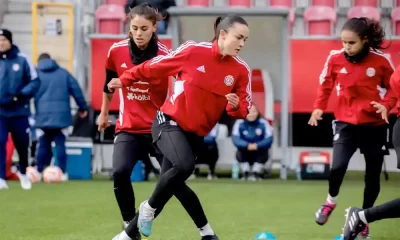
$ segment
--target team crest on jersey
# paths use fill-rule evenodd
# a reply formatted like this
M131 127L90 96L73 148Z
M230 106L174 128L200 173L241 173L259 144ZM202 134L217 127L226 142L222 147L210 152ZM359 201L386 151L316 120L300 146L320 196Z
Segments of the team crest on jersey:
M226 86L231 86L233 84L234 80L233 76L232 75L228 75L224 78L224 82Z
M256 135L258 136L262 135L262 129L258 128L255 130Z
M19 64L13 64L12 68L14 72L15 70L15 72L19 71L20 67Z
M370 77L371 77L375 76L376 70L373 68L371 67L366 70L366 75Z

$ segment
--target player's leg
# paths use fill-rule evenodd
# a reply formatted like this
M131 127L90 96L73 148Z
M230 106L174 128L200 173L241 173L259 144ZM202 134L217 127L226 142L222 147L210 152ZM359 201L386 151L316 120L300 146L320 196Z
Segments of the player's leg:
M332 166L330 171L329 180L329 189L327 198L325 202L318 210L315 215L316 217L315 221L320 225L324 225L327 221L332 212L336 208L338 194L350 160L357 148L357 143L356 126L340 122L336 122L333 127L334 129L333 149Z
M0 116L0 190L4 189L8 189L8 186L6 182L6 146L8 139L9 130L8 126L8 120L6 117Z
M254 152L256 156L255 157L255 161L252 168L252 173L256 178L256 180L258 180L262 179L262 171L268 159L268 151L263 149L261 149L259 150Z
M62 180L63 181L67 181L68 179L68 175L66 171L67 165L67 156L65 142L66 144L66 134L65 130L61 129L55 129L54 132L54 138L56 155L58 160L58 164L63 173Z
M400 169L400 118L397 118L397 119L393 128L392 135L392 141L394 148L396 152L397 160L397 168Z
M140 139L134 134L123 132L121 132L116 135L114 140L113 161L113 172L114 192L125 226L132 220L135 215L135 198L133 189L132 184L130 179L133 169L135 165L138 160L137 156L141 150L140 147Z
M393 200L377 206L370 208L364 210L359 208L353 207L346 209L346 215L344 228L343 235L344 240L353 240L365 229L366 225L380 220L392 218L400 218L400 198Z
M10 130L16 150L18 154L19 160L19 171L18 175L21 185L24 190L28 190L32 188L32 183L26 175L26 169L28 166L28 151L30 140L30 133L29 135L30 128L29 121L28 117L17 117L12 119L12 123L10 125Z
M238 149L236 154L236 158L239 163L240 168L242 173L242 180L248 180L250 175L250 166L249 159L252 159L250 158L249 157L249 151L240 149Z
M218 144L212 144L208 149L209 161L208 159L209 171L208 179L215 179L217 178L215 170L216 170L216 165L219 158Z
M37 162L37 170L41 175L45 167L50 165L53 154L52 153L52 146L51 146L53 139L53 132L50 130L44 129L41 129L37 130L39 134L38 135L39 139L38 144L37 158L36 156Z
M182 205L190 216L199 230L201 237L205 240L213 240L217 239L210 225L209 224L202 207L200 201L195 193L184 183L176 186L174 193L175 197L180 201ZM120 233L121 237L115 240L129 240L133 239L137 236L138 228L137 222L139 215L138 213L125 230L125 233ZM173 167L172 162L165 158L162 162L161 175ZM161 212L164 206L162 206L156 209L154 218L156 218ZM126 235L130 238L126 238L125 234Z

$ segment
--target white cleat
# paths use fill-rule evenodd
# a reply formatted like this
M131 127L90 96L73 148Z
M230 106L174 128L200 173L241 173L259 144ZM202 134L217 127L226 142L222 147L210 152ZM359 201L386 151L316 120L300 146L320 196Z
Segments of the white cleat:
M69 178L68 173L64 173L66 174L63 174L61 178L61 182L65 182L69 180Z
M123 231L120 233L111 240L133 240L125 233L127 232Z
M28 176L24 174L21 174L19 171L17 174L19 178L22 189L26 190L30 190L32 187L32 183Z
M9 189L9 188L6 181L4 179L0 179L0 190L4 190Z

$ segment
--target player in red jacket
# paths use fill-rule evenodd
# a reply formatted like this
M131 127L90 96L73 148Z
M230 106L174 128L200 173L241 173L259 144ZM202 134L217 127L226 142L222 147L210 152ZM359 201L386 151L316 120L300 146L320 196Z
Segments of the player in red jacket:
M400 218L400 198L398 198L393 200L377 206L365 209L355 207L351 207L346 209L346 213L345 224L343 230L343 240L353 240L365 229L367 225L376 221L392 218ZM392 141L396 152L397 158L397 168L400 169L400 117L400 100L397 103L397 110L399 111L398 118L394 126L392 135L393 137ZM390 79L390 84L397 98L400 99L400 67L399 65L392 75Z
M215 25L216 39L211 43L197 43L190 41L182 45L175 51L166 56L160 56L124 72L120 79L113 79L108 85L111 89L124 87L140 80L150 82L163 76L177 75L177 80L174 87L174 93L162 106L153 123L152 132L153 140L160 151L164 156L161 175L155 190L149 200L142 203L139 208L138 225L141 233L146 236L150 235L153 220L173 195L185 189L190 189L184 182L191 175L195 167L195 161L199 148L203 143L204 136L208 134L218 121L225 108L232 118L246 118L251 102L251 72L247 64L237 56L247 40L249 33L248 23L241 17L236 15L229 15L223 18L218 18ZM199 201L188 201L183 204L186 210L191 209L196 210L195 215L203 219L201 223L197 222L202 240L214 240L218 239L209 224ZM120 240L130 240L130 232L134 225L130 224L127 229L114 238Z
M387 142L388 134L388 114L395 104L396 99L390 87L389 81L394 68L388 56L378 50L383 48L384 30L378 22L374 22L364 18L352 18L345 23L341 32L341 37L344 49L331 52L327 59L320 77L320 85L314 106L314 110L309 121L310 126L317 126L318 119L320 120L325 109L332 91L338 96L338 102L334 113L336 119L333 123L334 134L333 141L333 160L329 178L329 192L326 202L316 213L316 222L321 225L325 224L336 206L338 194L351 157L358 148L364 156L366 164L364 197L363 208L368 208L373 206L380 192L380 177L384 156L388 154ZM369 230L367 225L361 237L369 238Z
M168 74L151 82L137 82L119 90L120 104L120 113L116 125L113 156L113 170L114 192L122 215L124 227L133 219L136 213L135 206L135 198L130 178L132 171L138 160L149 160L149 154L157 157L158 161L162 161L162 157L156 154L152 145L151 128L152 122L157 111L167 97L168 85ZM135 7L131 10L128 16L130 20L130 27L129 38L121 41L112 45L109 51L106 63L106 76L101 113L98 119L98 130L102 132L106 128L110 126L108 115L109 109L109 105L113 96L113 92L109 91L107 85L112 79L121 75L124 71L142 63L157 56L166 55L171 51L163 44L157 40L156 31L157 28L156 23L161 17L156 10L146 3ZM149 161L145 165L152 163ZM139 234L137 239L141 239Z

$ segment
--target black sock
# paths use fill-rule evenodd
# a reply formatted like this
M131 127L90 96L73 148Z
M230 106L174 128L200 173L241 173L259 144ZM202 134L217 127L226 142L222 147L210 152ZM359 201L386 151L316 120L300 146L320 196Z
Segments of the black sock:
M383 204L368 209L364 209L365 217L368 223L372 223L372 222L384 219L393 218L400 218L400 198L393 200Z

